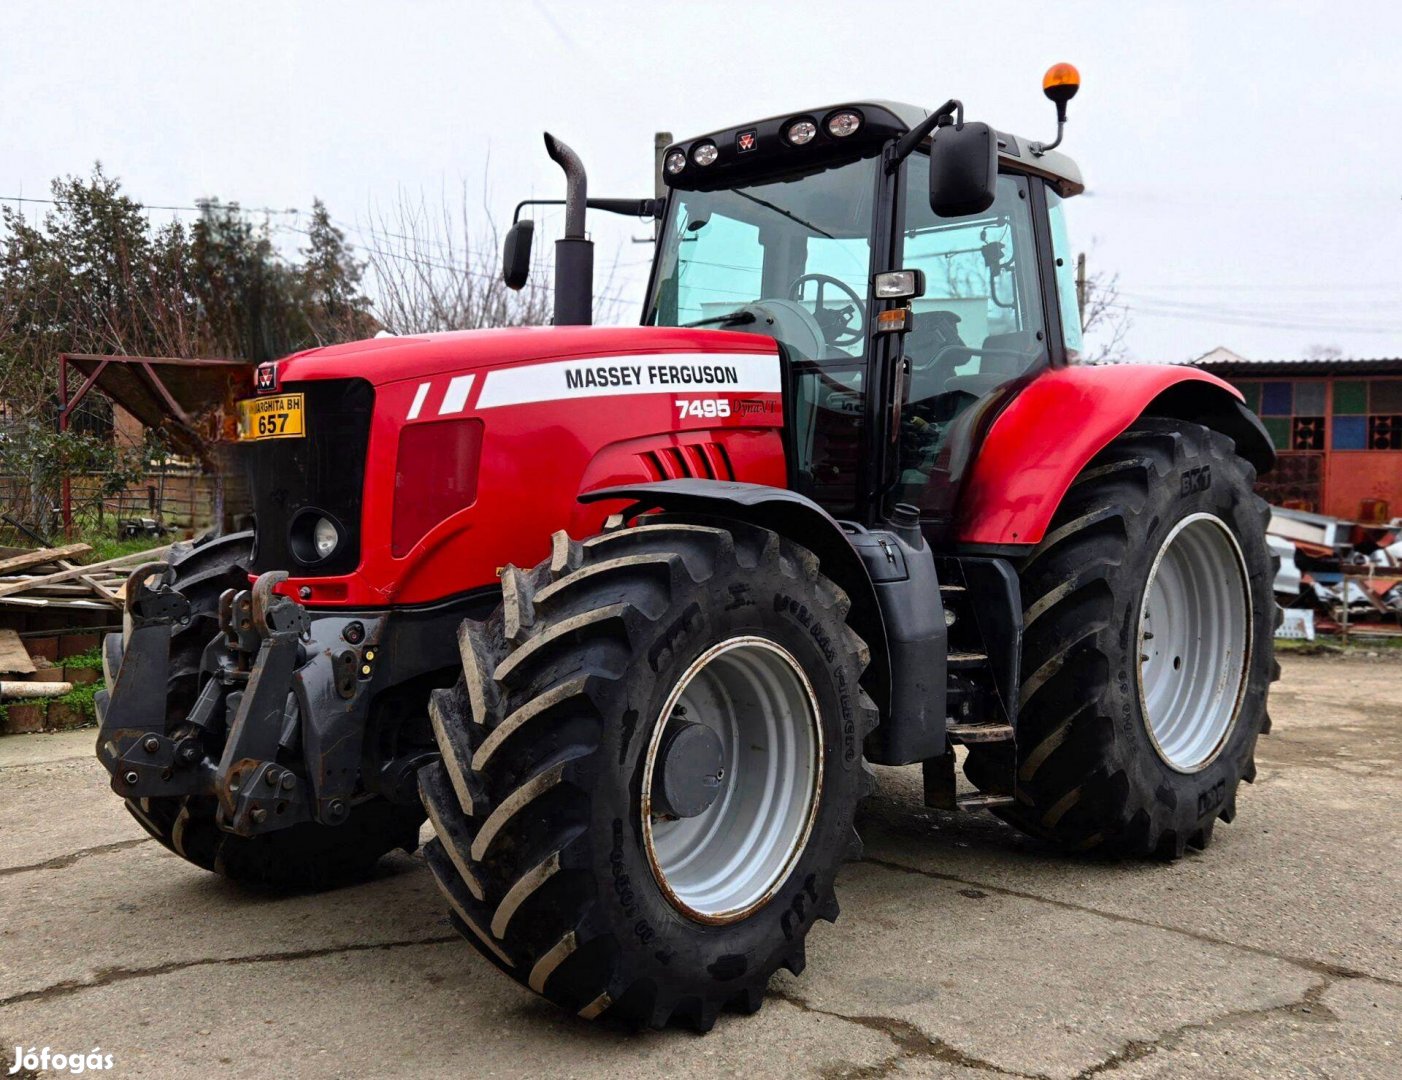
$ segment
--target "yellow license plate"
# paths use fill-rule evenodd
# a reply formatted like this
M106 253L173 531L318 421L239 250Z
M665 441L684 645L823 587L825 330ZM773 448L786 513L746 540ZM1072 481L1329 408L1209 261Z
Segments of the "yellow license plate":
M257 440L279 438L304 437L303 407L304 394L272 395L238 401L238 436L240 440Z

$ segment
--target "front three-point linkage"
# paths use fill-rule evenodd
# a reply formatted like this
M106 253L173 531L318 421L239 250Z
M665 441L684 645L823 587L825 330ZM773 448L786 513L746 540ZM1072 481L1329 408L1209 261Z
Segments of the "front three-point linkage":
M297 708L291 689L295 671L305 661L310 625L309 613L297 602L273 590L288 577L283 570L261 574L250 590L228 591L220 597L220 622L226 649L238 659L232 668L221 664L218 675L209 682L191 714L191 723L209 722L215 710L222 687L235 686L224 696L224 708L229 732L214 776L220 826L246 836L315 818L307 783L278 762L279 753L296 724ZM331 817L344 820L346 809Z
M219 616L223 634L207 648L204 668L209 674L191 711L174 730L166 723L171 634L190 619L190 604L172 584L175 574L167 563L150 563L137 568L128 579L126 609L131 628L123 646L112 656L119 667L110 694L99 695L99 756L111 773L113 790L129 800L211 794L217 798L221 825L247 836L318 817L333 824L344 820L350 807L343 798L314 813L308 784L277 760L298 717L292 688L295 673L305 660L311 619L302 605L273 591L288 576L283 572L264 573L249 590L228 590L221 596ZM223 749L217 761L211 756L222 742Z

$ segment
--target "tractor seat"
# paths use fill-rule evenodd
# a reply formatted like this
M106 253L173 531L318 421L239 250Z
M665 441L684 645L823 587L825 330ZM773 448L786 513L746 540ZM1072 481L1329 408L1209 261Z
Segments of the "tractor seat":
M975 373L951 375L943 385L946 393L962 392L980 397L1025 372L1035 362L1042 350L1042 346L1033 331L1016 331L987 336L981 349L976 351L979 370Z

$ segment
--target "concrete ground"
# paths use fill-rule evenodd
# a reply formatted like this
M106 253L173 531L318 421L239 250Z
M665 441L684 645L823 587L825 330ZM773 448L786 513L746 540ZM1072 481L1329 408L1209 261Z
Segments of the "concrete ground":
M813 930L803 977L776 976L765 1008L755 1017L726 1016L706 1038L678 1030L634 1035L567 1017L496 972L452 932L421 860L396 856L378 881L320 896L269 900L250 895L167 854L121 811L91 753L92 731L0 739L0 1043L7 1072L17 1046L113 1054L117 1076L662 1076L973 1077L988 1073L1047 1077L1402 1076L1402 771L1402 662L1290 657L1271 700L1276 733L1261 741L1259 780L1243 792L1236 824L1219 828L1211 849L1171 865L1098 863L1059 856L986 816L956 817L921 807L918 770L887 770L861 818L868 859L845 869L839 887L843 918Z

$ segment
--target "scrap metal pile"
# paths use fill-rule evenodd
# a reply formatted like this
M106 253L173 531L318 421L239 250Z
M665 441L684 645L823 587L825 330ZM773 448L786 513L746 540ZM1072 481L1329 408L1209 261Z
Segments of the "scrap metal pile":
M1314 638L1315 633L1402 636L1402 517L1383 524L1362 524L1307 512L1273 507L1268 539L1274 552L1280 557L1280 568L1273 585L1278 601L1287 611L1277 636Z

